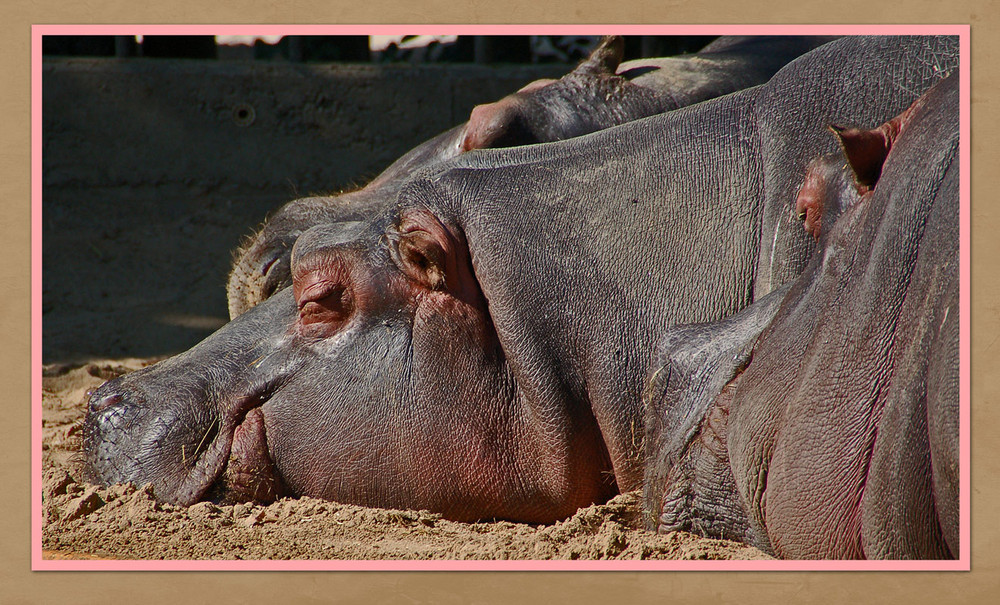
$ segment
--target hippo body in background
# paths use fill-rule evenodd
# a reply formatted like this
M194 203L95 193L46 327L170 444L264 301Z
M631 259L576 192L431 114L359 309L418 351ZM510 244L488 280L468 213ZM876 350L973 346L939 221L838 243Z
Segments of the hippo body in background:
M797 209L822 212L822 220L805 226L820 238L820 247L799 279L721 323L671 328L662 342L647 393L647 461L645 499L655 525L665 531L681 529L745 541L785 558L949 558L958 556L959 386L959 84L957 73L931 89L901 116L871 131L840 131L845 152L811 163Z
M568 141L470 153L413 176L380 215L314 226L297 239L291 257L292 286L274 294L186 353L105 384L92 395L83 433L86 468L94 483L151 482L158 498L187 505L204 498L265 501L281 495L304 495L366 505L431 509L458 520L498 518L547 523L642 484L644 421L640 396L657 338L670 325L714 321L731 315L759 297L761 258L775 250L799 254L782 265L804 264L812 243L799 224L767 220L788 211L809 154L836 147L825 130L828 123L879 123L898 113L945 74L926 68L935 62L944 72L958 65L957 38L841 38L791 63L765 85Z
M418 170L474 149L507 147L563 140L686 106L764 82L791 60L835 38L828 36L722 36L697 54L676 57L644 59L621 63L625 43L621 36L607 36L587 60L561 79L537 81L495 103L475 107L468 123L454 128L412 149L362 189L330 197L313 197L296 200L279 209L237 253L227 287L230 315L232 319L292 282L289 267L291 249L298 235L316 224L359 219L379 213L381 201L391 200L404 180Z
M492 148L559 141L690 105L764 83L790 61L836 38L832 36L724 36L697 53L673 57L639 59L621 63L624 41L616 36L605 39L586 61L560 80L540 80L501 100L474 108L464 134L463 150Z

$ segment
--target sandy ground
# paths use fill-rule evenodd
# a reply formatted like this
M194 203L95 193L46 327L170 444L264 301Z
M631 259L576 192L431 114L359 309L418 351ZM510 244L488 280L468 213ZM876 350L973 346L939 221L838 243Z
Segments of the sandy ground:
M739 544L676 532L662 535L639 529L641 509L638 493L620 495L608 503L584 508L566 521L547 526L500 522L466 524L448 521L431 512L372 509L310 499L284 499L267 506L243 504L222 507L205 501L188 508L155 503L149 489L128 485L103 489L77 481L77 469L80 425L86 392L110 377L148 365L152 360L121 359L87 363L80 366L46 365L43 380L43 504L45 519L43 548L47 558L180 559L767 559L762 552Z
M546 527L506 522L454 523L430 512L371 509L309 499L285 499L268 506L198 504L189 508L157 504L143 486L117 486L105 490L79 481L79 431L87 392L113 376L135 370L191 346L227 321L224 288L231 250L270 209L291 198L288 192L169 191L160 187L147 190L47 190L43 218L43 551L46 558L179 559L767 559L761 551L738 544L681 533L658 534L640 529L641 506L637 494L624 494L606 504L587 507L563 522Z

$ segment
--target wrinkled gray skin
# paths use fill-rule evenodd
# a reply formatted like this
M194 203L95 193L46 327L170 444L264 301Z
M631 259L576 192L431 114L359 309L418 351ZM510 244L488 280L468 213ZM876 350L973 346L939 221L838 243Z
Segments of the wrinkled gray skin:
M409 179L386 212L363 220L313 226L295 241L291 260L293 284L253 308L184 354L105 384L92 395L83 432L87 474L95 483L151 482L159 499L188 505L202 498L267 500L280 495L304 495L366 505L431 509L457 520L498 518L547 523L642 483L644 421L640 396L657 337L670 325L719 320L750 304L761 287L759 263L764 249L799 250L801 264L811 248L799 222L786 236L806 240L796 249L764 221L771 215L786 216L807 159L821 141L833 152L826 123L877 123L897 114L940 77L927 66L936 60L946 70L957 62L956 38L891 38L837 40L793 62L764 86L564 142L470 153Z
M260 230L237 251L227 287L230 315L232 319L290 283L290 253L297 236L316 224L359 219L376 214L383 208L378 202L392 199L402 182L415 171L472 149L497 148L564 140L686 106L764 82L788 62L810 50L836 38L827 36L722 36L697 54L676 57L645 59L621 63L625 45L622 36L608 36L586 61L561 79L535 82L495 103L475 107L467 124L456 127L411 150L365 187L335 196L306 198L290 202L274 214Z
M810 167L824 199L820 247L799 279L724 322L672 328L663 340L648 389L646 499L655 526L664 531L683 529L745 541L785 558L950 558L958 556L959 388L959 252L958 77L956 73L926 93L905 116L873 188L857 187L842 153L820 159ZM854 170L872 156L857 158L847 153Z
M464 124L449 130L418 146L403 156L367 185L359 189L332 196L302 198L287 203L268 218L264 225L235 252L233 265L227 284L227 295L230 318L234 319L268 297L291 284L291 253L293 245L301 234L314 225L367 219L385 210L394 198L405 179L420 169L457 156L461 151L459 147Z

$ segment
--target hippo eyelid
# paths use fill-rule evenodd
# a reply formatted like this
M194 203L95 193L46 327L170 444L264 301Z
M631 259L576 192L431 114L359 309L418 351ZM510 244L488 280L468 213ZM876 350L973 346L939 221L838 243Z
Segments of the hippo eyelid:
M332 280L321 280L309 285L300 292L297 303L299 309L301 310L305 304L324 300L337 293L342 292L348 288L345 285Z

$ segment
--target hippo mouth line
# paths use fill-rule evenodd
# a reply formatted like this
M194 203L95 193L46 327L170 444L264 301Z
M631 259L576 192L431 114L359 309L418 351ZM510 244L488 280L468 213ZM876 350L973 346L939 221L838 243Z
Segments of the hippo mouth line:
M193 462L178 484L160 496L163 500L185 506L204 500L226 504L252 501L262 503L269 503L286 494L284 483L276 471L268 451L264 415L261 409L270 397L270 392L266 396L254 395L240 398L224 413L210 424L203 438L208 445Z
M284 482L277 471L269 453L265 420L262 408L269 398L269 396L250 396L239 401L229 424L232 428L219 437L227 443L216 472L207 484L205 492L199 499L222 503L250 502L269 503L285 495L287 491Z

